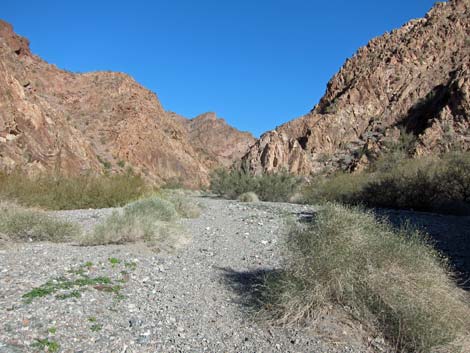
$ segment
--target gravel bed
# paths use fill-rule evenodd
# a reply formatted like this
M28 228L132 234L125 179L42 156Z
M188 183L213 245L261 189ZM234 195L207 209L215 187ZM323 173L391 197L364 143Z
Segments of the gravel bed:
M338 353L342 352L361 353L378 350L377 346L368 349L367 338L360 327L354 327L339 317L325 317L314 331L301 327L285 328L276 327L255 319L250 311L255 287L264 273L278 269L280 265L280 246L285 232L284 221L287 216L306 218L314 209L307 206L277 203L244 204L234 201L199 198L204 211L198 219L181 221L192 236L192 243L175 254L153 253L144 245L81 247L74 244L30 243L0 248L0 353L52 351L56 348L61 352L324 352ZM50 212L54 216L80 223L87 231L111 213L113 209ZM414 218L421 226L434 225L448 230L453 228L445 223L451 218L422 214ZM22 297L37 287L54 291L42 297ZM470 222L468 218L459 218L458 229L465 230ZM63 287L68 283L81 283L73 293ZM398 221L401 213L389 211L387 216Z
M199 199L204 211L200 218L182 221L192 235L192 243L175 255L151 253L144 245L81 247L71 244L31 243L0 250L0 353L39 351L49 344L53 351L56 342L60 352L330 352L365 352L358 340L324 338L305 329L272 327L265 323L253 320L248 303L254 286L260 278L260 274L279 266L279 243L282 239L284 217L289 214L295 216L311 211L308 207L299 205L260 203L255 205L215 199ZM71 291L62 289L42 297L24 299L23 295L53 279L60 278L53 285L77 280L107 278L108 284L93 283L79 287L74 296L62 298ZM55 216L78 222L88 229L111 213L113 209L52 212ZM325 330L335 331L332 325Z

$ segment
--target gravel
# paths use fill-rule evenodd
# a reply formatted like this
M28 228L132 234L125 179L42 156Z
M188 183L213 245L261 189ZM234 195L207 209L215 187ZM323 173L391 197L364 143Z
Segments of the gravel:
M277 203L262 203L250 204L206 198L199 198L204 211L199 218L181 221L192 235L192 243L175 254L157 254L140 244L112 246L81 247L74 244L30 243L0 248L0 353L39 351L47 343L58 343L60 352L325 352L368 352L367 338L359 327L353 327L339 318L325 317L316 330L298 327L286 328L276 327L255 319L250 310L255 286L265 272L279 269L285 216L305 217L314 210L307 206ZM85 278L90 279L106 278L109 283L87 284L79 288L75 296L63 299L56 297L71 292L63 289L42 297L33 298L28 302L23 295L53 279L60 279L52 285ZM112 209L52 212L55 216L78 222L88 230L112 212Z

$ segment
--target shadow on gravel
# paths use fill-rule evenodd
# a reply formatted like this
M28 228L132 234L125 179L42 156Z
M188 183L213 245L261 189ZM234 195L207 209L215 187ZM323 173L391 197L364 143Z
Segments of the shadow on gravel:
M379 217L385 217L393 226L399 227L406 223L427 233L434 247L449 259L449 262L456 275L457 284L464 290L470 291L470 217L454 216L429 213L386 209L376 209L375 212Z
M249 311L258 311L263 307L265 291L263 285L267 277L271 278L280 276L282 272L280 270L272 269L263 269L252 271L236 271L230 268L218 268L222 273L222 282L239 296L237 303Z
M447 258L455 274L455 278L458 286L465 290L470 291L470 217L464 216L458 216L421 212L387 209L373 209L373 212L379 217L386 218L393 226L398 228L402 226L406 223L427 233L433 246L443 254ZM296 214L298 221L307 224L315 221L315 212L302 212Z

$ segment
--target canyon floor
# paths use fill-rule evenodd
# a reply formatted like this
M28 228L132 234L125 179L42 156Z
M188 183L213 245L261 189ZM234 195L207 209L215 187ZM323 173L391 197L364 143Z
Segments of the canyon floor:
M110 246L80 247L73 243L54 244L50 243L10 244L0 250L0 353L47 351L74 352L330 352L365 352L382 351L386 349L379 338L368 336L362 328L341 317L334 315L321 318L314 329L298 327L281 328L259 319L253 313L258 287L264 274L281 268L282 244L286 232L285 219L291 217L303 219L316 210L310 206L276 203L246 203L208 198L197 198L204 211L199 218L181 221L193 238L190 244L173 254L156 253L139 244ZM381 211L397 222L406 218L427 229L442 248L453 255L453 261L461 270L469 267L469 255L470 217L441 216L423 213ZM50 212L55 216L78 222L86 229L101 221L111 209ZM66 291L70 282L79 285L80 291Z

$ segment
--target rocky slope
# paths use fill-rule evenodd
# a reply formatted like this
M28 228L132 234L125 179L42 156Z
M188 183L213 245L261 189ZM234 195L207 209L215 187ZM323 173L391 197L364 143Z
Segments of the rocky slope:
M185 125L189 134L190 140L193 146L201 156L205 159L206 163L212 166L219 166L230 167L234 161L240 160L243 156L256 141L254 137L249 132L241 132L230 126L221 118L217 118L216 114L212 112L208 112L200 115L190 120L186 120Z
M307 175L321 171L327 166L334 169L340 168L354 170L366 165L370 159L380 153L389 142L399 139L401 128L417 136L417 143L414 151L415 155L435 153L455 148L470 150L470 0L452 0L446 3L437 3L423 19L413 20L398 29L372 40L343 65L341 69L329 82L324 96L311 112L264 134L243 158L242 167L256 173L264 171L272 172L282 169L301 175Z
M12 27L0 20L0 170L9 170L19 168L32 173L38 171L59 171L66 174L97 173L107 170L121 172L129 168L142 173L159 184L175 178L190 186L197 186L208 182L208 175L212 167L229 164L231 158L239 158L254 140L251 135L242 133L216 120L205 124L203 129L197 129L200 124L177 119L166 113L155 94L141 86L126 74L109 72L98 72L79 74L67 72L45 62L31 53L28 41L14 33ZM221 134L227 138L223 144L219 137ZM194 135L198 140L193 144ZM210 143L219 143L215 147Z

